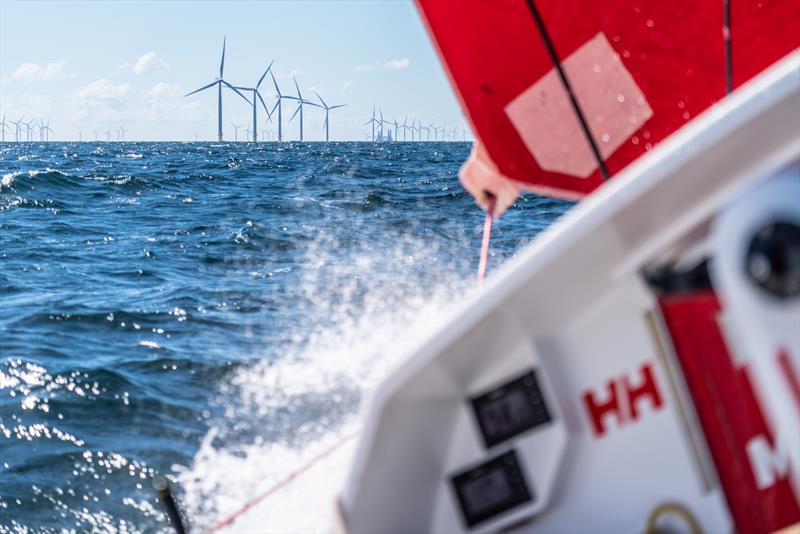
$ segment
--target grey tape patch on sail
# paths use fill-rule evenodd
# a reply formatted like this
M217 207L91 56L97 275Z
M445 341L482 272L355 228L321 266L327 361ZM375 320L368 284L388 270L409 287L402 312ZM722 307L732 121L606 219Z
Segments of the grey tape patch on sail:
M584 112L591 133L597 144L604 161L634 134L653 114L645 96L603 33L598 34L561 62ZM597 163L579 122L570 105L569 98L554 68L511 101L504 109L523 141L542 169L583 178L590 176L597 168Z

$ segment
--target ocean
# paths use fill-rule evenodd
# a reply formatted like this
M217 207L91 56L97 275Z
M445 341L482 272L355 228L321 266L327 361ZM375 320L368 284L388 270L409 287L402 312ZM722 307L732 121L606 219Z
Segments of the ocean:
M170 532L150 484L156 474L168 476L194 530L201 531L301 464L323 444L357 428L360 401L474 286L484 216L458 184L458 169L469 152L470 143L49 143L0 143L0 532ZM494 225L489 275L572 205L568 202L527 195ZM268 530L291 532L302 528L290 522L270 526ZM297 503L297 518L309 517L302 503Z

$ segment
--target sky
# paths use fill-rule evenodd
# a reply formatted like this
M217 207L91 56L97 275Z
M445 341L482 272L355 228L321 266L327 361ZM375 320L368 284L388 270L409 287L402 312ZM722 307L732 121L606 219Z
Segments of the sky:
M330 113L330 140L364 140L371 130L363 124L371 118L373 106L379 106L387 120L419 119L425 124L444 123L461 131L467 123L415 6L409 1L165 1L32 1L0 0L0 115L7 113L6 120L31 119L49 121L52 140L95 140L95 130L102 141L107 130L125 127L127 140L217 140L217 89L186 97L182 95L214 81L218 74L223 38L227 38L224 78L235 85L253 86L273 58L273 71L283 94L294 94L291 78L295 74L305 99L316 100L315 89L329 105L347 104ZM253 109L232 91L223 91L223 124L225 139L235 138L233 123L251 126ZM324 140L322 110L305 107L305 140ZM299 121L287 122L297 106L284 100L284 139L299 138ZM270 109L274 104L274 91L268 78L260 87ZM265 124L266 114L259 108L259 128L277 134L277 123Z

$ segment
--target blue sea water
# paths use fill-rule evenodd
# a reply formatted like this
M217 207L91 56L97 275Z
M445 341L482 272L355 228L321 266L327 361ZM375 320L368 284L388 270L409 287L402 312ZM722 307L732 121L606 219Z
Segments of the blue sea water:
M149 482L156 473L170 476L195 528L205 528L301 460L312 444L355 424L359 400L446 311L473 287L484 217L458 183L457 171L471 148L468 143L261 143L0 143L0 532L88 531L111 532L168 531ZM490 272L570 207L570 203L528 195L494 226Z

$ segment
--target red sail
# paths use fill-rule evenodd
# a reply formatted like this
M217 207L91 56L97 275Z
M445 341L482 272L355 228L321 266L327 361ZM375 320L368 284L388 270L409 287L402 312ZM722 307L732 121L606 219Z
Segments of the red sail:
M726 94L726 74L730 71L734 89L800 45L800 2L796 0L604 0L416 0L478 138L504 174L538 192L576 199L588 194L603 183L603 166L612 177ZM575 98L575 106L554 64L553 53ZM725 34L730 36L730 54L726 53ZM723 30L726 13L730 21L729 31Z

